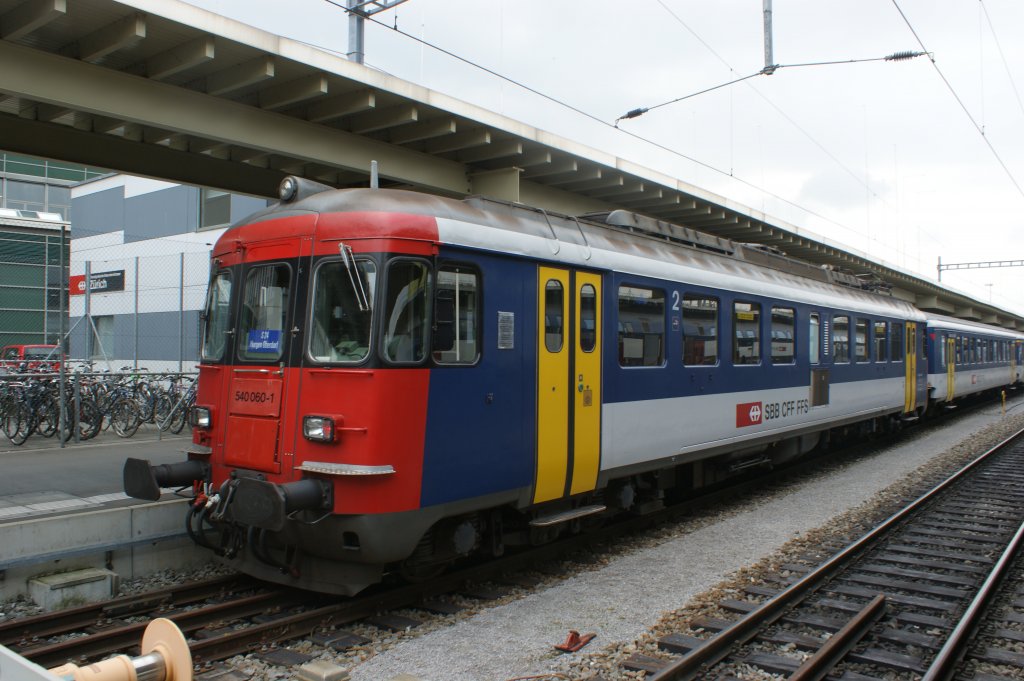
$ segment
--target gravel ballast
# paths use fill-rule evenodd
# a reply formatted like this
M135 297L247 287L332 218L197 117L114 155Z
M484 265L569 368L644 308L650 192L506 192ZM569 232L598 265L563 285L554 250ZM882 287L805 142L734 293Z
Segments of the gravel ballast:
M894 445L816 473L770 494L758 495L710 515L699 515L622 553L518 600L486 610L452 625L420 635L413 634L351 670L352 681L382 681L405 673L423 681L490 681L556 673L543 678L586 678L607 664L606 658L626 656L659 620L734 574L820 527L835 523L841 515L866 504L903 477L918 475L933 460L953 461L963 456L957 443L976 441L979 435L993 443L1024 425L1024 402L1018 397L1009 402L1006 417L997 403L943 425L924 428ZM595 640L580 653L565 655L553 650L553 645L562 642L570 629L598 634Z

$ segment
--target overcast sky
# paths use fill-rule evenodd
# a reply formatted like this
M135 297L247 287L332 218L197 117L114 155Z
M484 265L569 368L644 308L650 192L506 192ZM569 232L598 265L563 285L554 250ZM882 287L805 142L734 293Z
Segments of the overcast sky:
M610 125L630 109L653 106L759 72L764 66L763 0L553 0L411 0L375 18L568 105L560 106L387 28L367 24L366 65L670 175L914 273L935 278L938 257L946 263L1024 258L1024 40L1024 1L1005 0L773 0L774 63L781 65L880 58L898 52L928 50L935 57L784 69L652 110L637 119L620 121L621 133ZM344 11L323 0L192 0L195 4L267 30L338 52L347 52L348 23ZM943 272L943 283L1024 315L1024 268Z

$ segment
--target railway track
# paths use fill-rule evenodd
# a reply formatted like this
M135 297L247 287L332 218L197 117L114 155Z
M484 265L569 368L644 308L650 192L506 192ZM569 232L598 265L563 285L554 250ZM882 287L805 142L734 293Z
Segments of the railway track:
M635 654L622 667L655 680L761 678L776 674L798 681L827 678L860 681L875 679L938 679L967 678L990 681L1024 677L1024 566L1020 557L1024 528L1024 430L986 453L815 569L799 564L782 566L790 574L777 576L775 586L750 585L739 598L722 601L718 606L733 617L704 617L688 622L686 627L659 639L659 655Z
M304 637L339 650L365 643L367 638L341 628L359 623L394 630L417 627L433 616L453 614L475 602L499 599L517 587L531 587L546 579L545 575L523 576L539 564L553 566L545 571L559 578L567 574L554 565L580 551L588 552L601 545L613 546L619 540L702 509L819 468L826 457L808 459L770 473L751 476L647 514L631 518L551 544L536 547L482 563L465 566L421 584L379 587L353 598L328 597L283 588L236 575L0 623L0 643L43 667L93 661L115 654L132 654L148 622L159 616L173 621L188 638L192 656L200 668L236 655L257 651L272 664L287 666L301 662L302 655L289 654L284 644Z
M761 475L644 516L632 518L600 530L477 565L466 566L427 583L379 588L356 598L342 599L312 595L234 576L0 624L0 643L44 666L97 660L116 653L133 654L143 629L152 618L165 617L175 622L190 640L189 645L200 670L209 669L212 663L240 654L256 653L267 663L280 666L300 664L309 657L289 648L291 641L304 640L340 651L367 644L365 625L393 631L418 627L434 617L451 614L506 595L518 586L532 587L547 578L531 569L540 564L553 565L580 551L592 551L595 543L613 545L624 535L631 535L714 504L820 468L821 461L808 460L767 476ZM564 577L567 571L553 566L542 571ZM730 606L742 610L751 609L750 601ZM807 569L792 565L794 571Z

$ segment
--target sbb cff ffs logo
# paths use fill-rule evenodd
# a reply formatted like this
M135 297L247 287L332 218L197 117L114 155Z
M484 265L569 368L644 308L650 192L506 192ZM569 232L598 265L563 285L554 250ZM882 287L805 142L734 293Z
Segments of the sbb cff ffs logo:
M763 411L761 402L753 402L749 403L736 404L736 428L762 424L762 419Z

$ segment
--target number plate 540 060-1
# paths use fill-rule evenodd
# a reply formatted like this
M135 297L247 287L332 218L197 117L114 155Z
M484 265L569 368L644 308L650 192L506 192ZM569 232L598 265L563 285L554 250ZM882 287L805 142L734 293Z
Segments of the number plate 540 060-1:
M232 382L229 397L230 413L264 416L276 416L280 413L281 391L282 381L271 379L236 379Z

